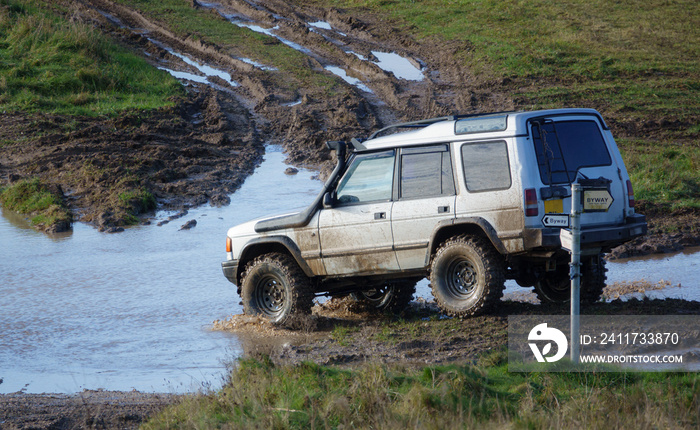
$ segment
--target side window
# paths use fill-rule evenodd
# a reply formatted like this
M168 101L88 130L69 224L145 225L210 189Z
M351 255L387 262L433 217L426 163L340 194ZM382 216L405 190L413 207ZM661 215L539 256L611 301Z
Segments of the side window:
M337 188L337 201L342 204L355 203L362 203L376 201L391 200L392 194L392 182L394 171L394 150L378 153L357 155Z
M401 161L400 190L400 198L412 198L454 195L455 191L453 173L448 145L440 145L436 147L418 148L406 148L402 150Z
M505 141L496 141L494 142L485 142L464 144L461 149L464 174L467 188L471 192L504 189L510 188L511 182L510 169L506 143Z

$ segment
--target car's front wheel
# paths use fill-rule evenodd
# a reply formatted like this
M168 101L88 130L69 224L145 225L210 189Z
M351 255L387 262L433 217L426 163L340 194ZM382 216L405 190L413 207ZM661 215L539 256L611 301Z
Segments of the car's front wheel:
M432 260L430 271L430 278L433 295L442 311L451 316L464 316L473 315L485 312L499 301L503 294L505 278L505 267L502 257L488 242L479 237L463 235L454 237L444 242L437 250Z
M247 264L242 278L241 293L245 315L259 315L278 325L289 325L295 319L309 314L314 297L308 278L299 267L295 260L288 255L279 253L270 253L259 256Z

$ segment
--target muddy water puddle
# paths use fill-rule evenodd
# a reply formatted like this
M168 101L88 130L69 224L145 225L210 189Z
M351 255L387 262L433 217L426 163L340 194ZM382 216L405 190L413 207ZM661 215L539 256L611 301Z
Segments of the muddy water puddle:
M204 207L190 210L187 215L159 227L172 213L160 212L150 225L131 228L120 234L100 233L90 226L76 222L72 233L50 237L29 229L24 219L5 212L0 219L0 377L0 394L24 390L31 393L52 392L70 393L87 389L132 390L163 392L186 392L220 385L225 371L224 362L242 354L245 341L233 335L211 330L211 322L242 312L235 289L222 275L220 263L225 256L224 241L226 231L230 226L260 216L294 210L312 201L322 184L313 178L315 172L303 169L296 175L285 175L284 155L279 147L268 147L264 162L231 198L231 205L222 208ZM697 276L700 272L700 251L609 263L608 280L612 282L645 280L650 283L667 282L671 286L645 295L700 300ZM427 281L423 281L417 294L430 299ZM189 220L197 220L196 227L182 232L179 228ZM506 293L524 290L509 281Z
M603 295L607 300L636 298L641 299L645 298L656 299L671 298L700 301L700 248L696 247L676 253L615 260L607 262L607 287ZM523 299L528 300L535 297L533 290L520 287L513 281L507 281L504 299Z
M4 213L0 220L0 377L0 394L24 390L28 392L75 392L83 389L136 390L163 392L183 392L196 390L207 384L220 384L224 370L223 361L242 354L242 344L233 336L209 330L213 321L242 311L234 286L223 277L220 264L225 257L225 233L230 226L262 215L295 209L313 200L322 183L312 179L313 172L303 169L295 176L285 175L284 155L279 147L268 147L264 162L233 196L230 206L220 208L206 207L190 210L186 216L158 227L157 223L173 214L159 212L152 225L135 227L118 234L105 234L88 225L75 223L73 233L52 237L30 230L23 219ZM180 232L181 225L193 219L197 221L196 228Z

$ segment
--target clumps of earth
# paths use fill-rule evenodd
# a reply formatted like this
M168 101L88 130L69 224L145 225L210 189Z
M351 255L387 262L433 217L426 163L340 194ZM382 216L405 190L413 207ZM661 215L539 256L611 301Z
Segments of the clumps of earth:
M400 314L376 313L349 297L331 299L313 306L312 314L291 329L276 327L260 316L234 315L212 323L212 329L235 333L241 343L244 356L264 356L279 364L293 364L305 361L346 366L360 364L368 360L405 365L463 363L476 360L487 352L505 348L507 344L508 317L512 315L568 315L568 305L539 304L533 293L525 292L507 297L488 315L460 319L443 316L434 302L419 298L411 302L408 308ZM605 300L582 308L582 314L603 315L700 315L700 302L675 299L651 299L646 292L682 287L666 281L656 283L641 281L632 283L624 282L611 284L604 291Z

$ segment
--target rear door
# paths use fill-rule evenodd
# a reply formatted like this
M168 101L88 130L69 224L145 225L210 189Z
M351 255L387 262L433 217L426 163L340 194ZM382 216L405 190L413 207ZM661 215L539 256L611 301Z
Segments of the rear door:
M612 151L617 149L613 142L607 142L601 125L595 117L587 116L578 116L549 119L545 118L532 121L530 128L538 165L540 179L543 185L539 191L545 207L545 213L570 213L571 205L571 183L578 179L599 180L595 190L584 193L584 212L581 218L581 226L614 225L623 223L625 214L625 184L622 178L622 171L617 165Z
M394 238L394 245L399 265L402 271L426 267L429 241L439 221L455 218L455 187L452 163L448 143L421 147L410 147L401 149L398 167L399 171L397 185L394 192L395 202L392 209L392 223Z

